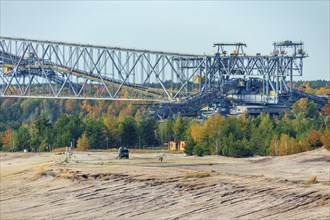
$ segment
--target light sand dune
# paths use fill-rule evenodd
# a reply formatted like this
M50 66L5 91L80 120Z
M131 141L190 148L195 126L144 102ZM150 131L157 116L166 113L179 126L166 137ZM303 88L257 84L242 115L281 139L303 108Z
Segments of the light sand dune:
M257 157L240 159L212 156L200 158L194 157L186 157L182 154L165 154L163 163L158 161L159 154L130 154L130 160L116 160L116 154L107 152L74 152L72 159L65 163L64 156L54 153L1 153L1 176L0 219L234 219L330 219L330 186L326 184L330 179L330 153L322 148L314 151L294 155L279 157ZM307 183L312 176L316 176L316 183Z

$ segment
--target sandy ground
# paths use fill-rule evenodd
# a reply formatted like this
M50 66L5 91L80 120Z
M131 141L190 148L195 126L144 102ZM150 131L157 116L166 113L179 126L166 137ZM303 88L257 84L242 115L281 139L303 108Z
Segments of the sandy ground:
M194 157L187 157L182 154L172 154L166 153L162 163L158 161L159 154L146 154L130 153L130 160L118 160L113 152L74 152L73 157L66 163L64 154L48 153L1 153L1 176L0 219L156 219L314 219L330 219L330 153L322 148L314 151L294 155L279 157L259 157L239 159L214 156L200 158ZM313 175L317 178L315 183L306 183Z

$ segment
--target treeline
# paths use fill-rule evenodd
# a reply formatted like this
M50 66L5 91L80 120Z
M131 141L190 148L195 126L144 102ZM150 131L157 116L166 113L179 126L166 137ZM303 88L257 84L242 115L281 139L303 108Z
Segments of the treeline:
M302 87L308 85L309 85L310 88L315 89L319 89L323 87L330 87L330 81L328 80L315 80L309 81L297 80L299 81L294 81L293 83L296 87L297 88Z
M156 121L152 119L145 119L143 118L137 123L133 117L129 116L126 117L121 121L117 119L109 117L103 117L98 119L90 118L83 118L78 115L74 115L62 114L54 123L50 122L43 112L38 119L30 124L22 124L17 130L11 129L7 129L2 135L2 150L20 150L27 149L30 151L43 151L50 150L55 148L69 146L73 143L79 150L112 148L122 146L135 146L138 142L142 145L150 145L148 146L158 145L158 143L153 132L156 130Z
M248 117L244 115L240 117L225 117L218 115L211 117L203 122L190 118L183 118L179 116L174 119L169 119L159 122L152 118L148 117L146 107L127 102L111 101L48 100L34 99L0 99L0 149L6 151L23 150L23 149L44 151L73 144L80 150L95 149L117 148L121 146L134 147L141 146L161 146L169 141L186 140L185 153L189 155L210 155L214 154L237 157L256 155L282 155L300 152L319 147L323 145L329 148L330 142L330 109L329 104L325 107L322 113L318 112L314 103L303 98L293 105L291 113L284 113L272 119L268 114L262 114L256 117Z
M256 155L271 155L278 156L292 154L309 150L324 146L330 150L330 97L327 105L324 109L324 115L318 112L315 103L306 99L301 99L294 104L290 113L284 113L272 119L268 114L261 114L256 117L247 117L245 114L240 117L223 117L219 115L214 116L201 123L196 121L192 123L187 134L187 143L185 151L188 155L206 155L215 154L234 157L242 157Z
M312 94L319 95L326 95L330 94L330 81L324 80L317 80L313 81L299 81L293 82L293 88Z
M24 149L38 151L43 151L61 147L69 146L72 144L79 149L83 150L90 149L95 149L118 148L119 146L134 147L142 146L140 147L160 146L164 143L173 140L185 140L184 133L186 129L184 125L188 125L189 119L183 119L162 123L158 123L154 118L148 117L146 108L141 105L133 105L132 103L115 101L111 102L102 101L56 100L26 99L0 99L0 148L5 151L20 151Z

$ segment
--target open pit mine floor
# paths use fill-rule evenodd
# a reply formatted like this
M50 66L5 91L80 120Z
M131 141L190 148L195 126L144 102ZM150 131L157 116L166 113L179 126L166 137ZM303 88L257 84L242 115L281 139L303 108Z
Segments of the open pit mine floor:
M330 219L330 152L322 148L312 151L288 156L274 157L230 158L219 156L195 157L188 157L183 154L177 154L165 153L163 163L158 160L160 153L130 153L130 159L116 159L116 154L112 152L73 152L72 158L66 162L64 154L54 153L11 153L1 152L1 179L0 220L15 219L155 219Z

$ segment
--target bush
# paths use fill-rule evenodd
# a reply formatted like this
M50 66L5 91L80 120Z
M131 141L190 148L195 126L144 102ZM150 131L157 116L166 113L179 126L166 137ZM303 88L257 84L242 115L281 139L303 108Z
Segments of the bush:
M193 150L196 144L192 137L189 135L187 140L186 145L184 149L184 153L189 156L192 156L193 154Z
M210 177L211 175L210 173L202 172L198 172L196 173L190 173L186 174L184 178L186 179L189 178L201 178Z
M196 145L193 150L193 154L199 156L203 156L204 155L204 151L202 146L200 145Z
M253 154L254 153L250 150L248 141L245 140L245 139L242 141L235 141L231 143L226 144L222 150L222 154L225 156L234 157L243 157L252 156Z

